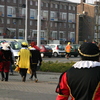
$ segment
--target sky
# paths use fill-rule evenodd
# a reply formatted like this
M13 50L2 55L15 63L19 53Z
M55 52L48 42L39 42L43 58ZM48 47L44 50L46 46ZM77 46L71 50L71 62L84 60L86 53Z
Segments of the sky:
M86 0L86 3L89 3L94 4L94 1L100 1L100 0ZM67 0L69 1L79 3L82 1L80 0Z

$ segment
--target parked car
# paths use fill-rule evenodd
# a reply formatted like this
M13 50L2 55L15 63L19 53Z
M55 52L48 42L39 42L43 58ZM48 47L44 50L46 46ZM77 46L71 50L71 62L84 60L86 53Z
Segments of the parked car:
M61 56L65 56L66 54L65 50L63 46L64 45L58 44L47 44L52 48L53 54L53 56L56 57Z
M52 57L52 50L50 46L48 45L41 45L40 47L41 57L45 57L46 56L50 58Z
M80 45L81 44L71 44L72 48L71 50L70 57L72 54L75 58L76 57L79 55L78 50L78 49ZM64 49L65 47L67 45L64 45Z

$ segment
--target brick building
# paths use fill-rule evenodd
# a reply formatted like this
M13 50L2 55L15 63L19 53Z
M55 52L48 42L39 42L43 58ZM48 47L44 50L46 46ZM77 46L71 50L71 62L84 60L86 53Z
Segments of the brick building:
M77 18L76 33L76 43L80 42L79 43L86 41L89 42L96 40L95 41L99 42L100 40L100 10L99 12L100 8L100 2L94 2L94 4L87 4L86 5L85 0L83 1L85 2L81 2L77 7Z
M77 4L75 3L70 2L63 0L41 0L41 41L42 43L46 42L46 43L53 40L60 40L61 43L63 43L66 41L71 41L75 43L76 41L76 20L77 8ZM25 2L26 0L5 0L0 0L0 36L4 38L24 38L25 24L25 12L26 6ZM29 41L32 40L36 41L37 37L37 22L38 4L38 0L28 0L26 1L28 1L28 21L27 38Z

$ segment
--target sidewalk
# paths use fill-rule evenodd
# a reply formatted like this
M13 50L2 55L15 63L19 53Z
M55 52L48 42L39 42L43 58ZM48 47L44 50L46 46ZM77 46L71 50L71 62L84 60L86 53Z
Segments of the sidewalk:
M37 75L39 81L36 83L33 81L29 80L29 76L31 75L27 74L26 82L22 82L21 80L21 76L19 75L20 74L15 72L14 75L9 75L9 80L8 82L2 81L4 82L0 81L0 100L55 100L57 94L55 93L55 89L57 85L59 78L59 77L61 73L44 72L39 72L38 70Z

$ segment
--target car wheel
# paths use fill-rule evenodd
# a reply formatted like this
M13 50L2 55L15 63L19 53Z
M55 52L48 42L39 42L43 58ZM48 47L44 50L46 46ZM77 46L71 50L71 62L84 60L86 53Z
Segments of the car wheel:
M53 54L55 58L56 56L57 58L58 54L56 52Z
M41 55L42 59L44 56L44 54L42 52Z

